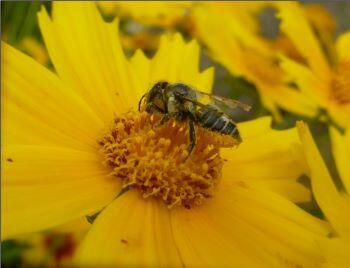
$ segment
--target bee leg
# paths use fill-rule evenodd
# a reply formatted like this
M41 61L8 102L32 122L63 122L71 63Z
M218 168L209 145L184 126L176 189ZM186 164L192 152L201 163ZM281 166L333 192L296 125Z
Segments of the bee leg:
M155 126L158 127L164 124L168 121L170 120L171 116L168 114L163 114L163 115L160 120L159 120Z
M196 139L196 135L195 124L193 118L190 117L189 120L189 134L190 142L188 146L188 154L186 158L186 160L188 159L192 152L195 146L197 141Z

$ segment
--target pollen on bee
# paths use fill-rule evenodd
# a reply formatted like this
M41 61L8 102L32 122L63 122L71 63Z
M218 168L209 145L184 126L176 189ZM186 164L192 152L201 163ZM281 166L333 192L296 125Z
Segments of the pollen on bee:
M111 176L122 181L123 186L138 190L143 198L156 198L162 201L170 208L181 205L187 208L202 204L204 200L211 197L220 178L222 166L224 162L220 155L219 148L224 147L232 147L237 143L232 137L213 132L198 126L196 127L197 135L197 145L189 157L188 152L188 145L189 139L187 122L176 122L172 120L162 126L157 125L160 116L150 115L145 112L141 113L134 113L130 112L121 117L115 118L110 128L99 141L105 164L111 167Z

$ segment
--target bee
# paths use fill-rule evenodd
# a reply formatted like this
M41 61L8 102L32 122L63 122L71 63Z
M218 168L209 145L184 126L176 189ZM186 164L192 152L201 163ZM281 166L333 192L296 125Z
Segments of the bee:
M218 132L225 135L229 135L235 139L240 143L242 140L236 125L232 118L225 113L221 107L234 108L239 107L248 112L251 107L236 100L223 98L210 94L199 91L183 83L170 83L165 81L161 81L154 84L149 91L144 94L139 101L138 108L139 111L144 110L148 113L160 113L162 116L157 125L162 125L172 118L181 122L188 120L189 128L189 134L188 157L196 146L196 134L195 125L197 124L211 131ZM210 101L206 104L199 100L203 97Z

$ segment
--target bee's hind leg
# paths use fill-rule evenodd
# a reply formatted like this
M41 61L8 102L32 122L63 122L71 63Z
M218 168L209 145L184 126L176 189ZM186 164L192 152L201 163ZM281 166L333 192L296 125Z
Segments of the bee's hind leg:
M190 142L187 149L188 153L186 160L190 157L191 153L192 153L197 141L196 135L195 124L195 123L192 117L189 117L188 121L189 123L189 138Z

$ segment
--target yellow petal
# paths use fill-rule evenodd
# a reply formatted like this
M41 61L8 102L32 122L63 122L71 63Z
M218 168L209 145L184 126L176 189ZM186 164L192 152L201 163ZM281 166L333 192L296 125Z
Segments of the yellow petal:
M318 105L312 100L302 92L299 91L291 87L287 86L280 84L282 85L277 85L273 88L263 89L269 85L261 85L260 87L274 102L278 104L279 107L290 112L301 115L309 117L313 117L317 115L318 111Z
M173 241L169 215L169 211L162 203L149 199L144 199L136 192L130 190L118 198L101 213L95 221L86 238L82 243L77 254L77 265L84 267L88 266L103 267L181 267L183 266Z
M323 267L335 268L334 267L344 268L348 267L350 262L349 247L349 240L344 239L340 238L331 238L333 239L329 239L321 241L320 244L321 249L325 252L325 255L327 260L326 264Z
M131 18L143 24L150 25L154 25L163 27L168 28L168 27L173 28L183 20L192 4L190 1L174 1L169 3L167 2L156 1L138 2L137 1L131 2L125 1L103 2L98 1L98 4L104 12L110 15L118 15L124 18Z
M350 200L349 196L344 196L339 193L335 186L324 162L319 152L307 126L301 122L298 122L298 128L303 147L305 153L305 157L309 167L309 171L311 179L313 191L317 202L337 233L350 237L350 232L348 216L350 213Z
M160 80L165 80L171 82L184 82L203 91L209 92L211 88L213 80L213 68L208 68L205 72L200 72L199 70L200 48L198 43L194 39L190 42L186 43L179 33L172 36L163 35L160 42L159 48L154 58L152 58L151 63L148 67L149 71L145 73L149 73L149 77L146 81L150 84ZM140 59L141 55L134 55L140 60L142 66L146 66L142 63L145 59ZM139 65L137 59L134 59L133 66ZM143 71L138 74L142 76Z
M247 139L253 140L255 138L267 133L267 132L271 131L272 119L271 117L267 116L263 117L261 117L257 119L239 123L238 124L239 131L241 135L244 140Z
M118 192L119 185L116 179L107 176L108 170L102 164L98 154L62 148L31 146L6 146L3 151L2 166L2 233L4 238L19 234L37 231L53 227L86 215L99 209L115 197Z
M257 180L249 180L249 185L251 185L255 187L261 187L264 189L268 189L274 192L279 194L295 203L307 202L311 201L311 193L308 188L307 188L296 180L273 180L275 179L267 180L261 180L255 179Z
M203 8L196 8L193 13L194 18L196 22L196 25L200 40L208 47L213 58L217 60L227 68L231 72L239 76L241 75L246 77L247 79L251 79L249 70L247 70L241 46L237 40L234 37L230 31L224 30L222 32L222 26L225 22L222 17Z
M315 35L314 34L309 23L306 18L304 11L298 3L287 2L282 2L277 5L279 11L278 16L281 20L280 28L289 38L293 43L300 53L303 55L318 78L325 81L329 78L329 66L324 55Z
M295 153L294 146L298 141L296 129L280 131L270 129L270 131L262 132L255 136L245 137L245 133L243 130L242 137L243 141L238 148L230 148L221 150L223 158L228 160L227 161L223 168L223 174L228 176L234 180L246 180L259 179L257 180L281 179L285 180L298 178L303 172L303 168L300 164L299 155ZM254 122L258 120L254 120L250 123L250 132L253 133L259 130L259 123L254 126ZM241 128L241 124L238 125L239 131ZM247 133L249 129L246 129Z
M135 76L135 80L137 84L138 92L144 93L148 89L156 82L162 80L170 82L182 82L207 93L211 92L214 74L214 68L209 68L201 72L199 70L199 64L200 50L198 43L194 40L190 42L186 43L179 33L172 36L162 35L159 48L156 54L152 59L148 59L141 50L137 50L130 61ZM141 97L141 93L138 97Z
M350 193L350 129L349 127L346 133L347 134L341 135L335 128L331 127L330 130L331 139L332 143L332 151L334 156L338 171L340 175L345 188L346 188L347 192Z
M296 129L287 130L281 131L271 130L271 117L266 117L237 124L244 142L238 148L232 149L222 149L222 155L227 161L223 169L223 176L232 180L245 180L253 185L273 190L294 202L301 202L308 201L310 197L310 192L303 186L296 181L304 171L304 167L301 164L301 155L296 149L295 144L299 141Z
M336 40L336 45L338 60L350 60L350 31L349 31L345 33L344 33L338 37L337 42Z
M3 43L3 53L2 64L3 68L2 77L2 95L3 101L2 124L3 144L34 144L62 146L86 150L90 150L96 147L96 138L101 131L102 123L82 99L68 88L63 86L57 78L57 77L26 55Z
M78 218L71 221L63 224L64 225L60 225L53 229L54 232L63 233L82 233L86 232L90 229L91 225L88 221L86 217L84 216L85 217ZM96 213L98 212L97 210Z
M331 118L335 125L345 129L349 124L350 120L350 114L349 110L346 107L342 106L336 104L338 103L330 103L328 107L328 113L330 118Z
M34 38L29 36L27 36L21 41L20 46L24 52L25 52L37 61L43 65L47 65L49 62L49 58L47 53L43 45Z
M264 107L270 111L273 116L275 121L279 123L283 121L282 115L280 110L277 105L268 95L269 94L264 94L262 91L261 97L261 101Z
M157 81L151 81L151 66L152 64L150 59L144 54L142 50L138 49L130 59L130 63L132 67L133 73L135 76L136 85L139 90L141 96L140 97L148 91L152 86L154 82L159 82Z
M128 64L122 49L118 36L118 20L114 23L108 23L104 22L94 2L55 2L53 5L53 19L50 19L45 9L41 10L38 17L40 27L48 52L57 72L61 79L71 86L72 89L83 97L104 122L109 123L113 118L115 112L120 113L135 107L136 98Z
M281 60L280 64L282 68L285 72L287 77L297 84L300 90L309 98L314 102L315 102L322 106L326 105L325 101L328 99L329 95L328 88L328 84L318 78L311 70L297 62L281 55L280 60Z
M322 235L326 232L323 224L281 197L268 191L262 191L250 188L242 182L234 183L224 179L220 184L213 198L202 206L192 210L177 209L172 212L172 217L174 237L185 266L248 267L258 267L266 265L267 267L294 266L307 266L317 263L321 258L314 238Z

